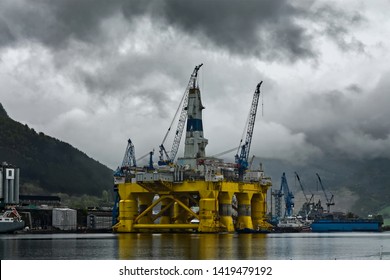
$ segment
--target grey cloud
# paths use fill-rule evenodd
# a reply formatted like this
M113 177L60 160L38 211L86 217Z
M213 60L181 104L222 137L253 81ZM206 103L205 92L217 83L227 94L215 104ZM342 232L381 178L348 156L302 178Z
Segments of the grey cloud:
M369 91L364 89L364 86L357 84L351 85L344 90L335 90L307 96L299 106L306 108L290 120L286 120L294 133L303 132L307 137L307 142L318 147L326 154L341 158L346 156L352 158L370 158L381 156L390 156L387 151L390 144L390 112L387 108L390 103L390 97L387 90L390 86L389 79L390 73L385 73L380 80L375 88Z
M315 59L320 55L316 45L318 38L329 39L343 51L364 51L364 44L353 35L353 28L362 24L365 20L358 12L348 13L341 9L310 0L300 6L287 0L245 1L214 0L185 1L173 0L150 1L136 0L131 1L81 0L54 1L50 0L20 1L5 0L0 2L0 48L30 40L43 45L52 52L55 65L61 74L87 87L87 92L113 96L125 102L131 97L143 98L144 112L150 111L162 118L168 118L179 104L168 94L173 90L184 89L194 65L205 62L197 59L205 55L200 52L206 49L225 52L241 58L256 58L260 60L290 62ZM386 94L390 85L384 81L371 93L365 92L364 85L352 84L346 88L325 92L307 97L300 104L302 108L287 108L284 122L294 135L304 135L304 142L334 154L340 154L342 145L335 147L335 141L343 141L355 135L367 135L367 139L374 141L376 148L387 141L390 126L389 99ZM150 18L157 35L173 28L173 35L145 54L134 54L118 55L118 44L124 38L131 38L131 32L138 28L142 17ZM211 89L214 94L208 98L216 100L220 97L220 93L229 94L229 86L223 85L228 79L232 94L243 87L241 83L258 82L256 68L248 69L249 63L244 62L245 67L234 71L229 77L229 68L218 62L218 66L206 73L224 87ZM198 54L194 45L182 50L183 42L176 42L180 35L200 46ZM166 78L165 83L140 86L141 82L150 80L155 82L155 73L160 73L161 77ZM90 71L78 66L83 65L89 66L96 62L102 65ZM225 105L230 99L219 101ZM351 133L342 133L347 127ZM251 85L248 90L249 96L253 89ZM176 44L181 48L172 51ZM117 34L107 33L117 30ZM370 94L373 98L364 98ZM112 26L107 27L108 20ZM358 143L360 148L364 141ZM312 28L315 23L318 29Z
M218 0L213 2L207 1L186 2L180 1L167 1L164 7L165 19L169 24L176 26L188 34L192 34L196 37L202 34L202 38L220 48L225 49L236 55L256 56L262 59L273 60L281 58L286 58L290 60L295 60L301 58L313 57L314 53L311 46L311 41L305 30L294 22L294 17L300 15L302 11L291 5L286 1L227 1Z
M205 42L213 44L221 49L225 49L236 55L253 56L265 60L272 61L281 59L292 61L315 58L318 54L314 44L314 39L325 34L330 38L341 48L346 51L352 48L358 51L364 50L364 45L350 34L350 28L359 24L364 20L360 13L356 12L350 15L342 10L322 4L316 5L318 1L307 0L300 7L297 3L293 4L286 0L276 0L258 1L254 0L238 1L215 0L211 1L204 0L194 1L166 0L163 5L160 1L154 1L160 4L158 11L150 9L155 17L161 18L170 25L175 26L187 33L201 39ZM312 23L318 23L322 27L317 31L313 31L311 27ZM307 22L307 25L303 25L302 20Z
M12 42L15 41L15 38L11 32L11 31L7 23L4 19L0 17L0 46L7 44L8 42Z
M347 87L346 88L347 91L353 92L357 94L359 94L363 92L363 90L359 85L355 84L352 84Z
M0 4L0 14L6 22L0 23L0 29L2 33L13 34L19 39L25 39L36 40L52 48L65 48L71 39L86 42L92 44L105 43L106 38L102 28L105 19L123 15L128 21L130 28L138 16L149 15L155 22L159 21L161 25L173 26L209 47L214 46L240 56L251 56L270 61L278 59L293 61L316 57L318 53L313 45L313 37L322 34L310 34L309 27L297 23L297 19L303 19L313 22L319 20L329 36L333 38L341 46L347 47L353 45L358 47L359 43L356 39L349 42L344 38L349 34L348 26L361 21L359 14L351 16L329 6L321 6L315 10L311 4L317 2L309 0L305 6L292 5L288 0L277 0L257 1L253 0L239 1L218 0L210 1L206 0L192 1L169 0L161 1L119 1L91 0L81 1L75 0L61 1L37 0L33 2L29 1L6 1ZM13 43L12 36L3 38L2 45ZM7 27L12 26L11 30L7 31Z
M336 43L339 48L344 51L348 51L365 52L365 47L364 43L358 40L349 30L352 27L361 26L365 22L365 18L357 11L347 13L339 9L335 9L326 4L321 6L314 12L312 17L313 21L318 23L320 26L319 32L324 32L327 36L329 38Z
M22 1L2 1L0 5L0 15L7 23L17 40L30 40L37 41L51 48L66 48L70 38L92 43L97 42L100 36L100 24L104 19L113 15L118 9L117 5L113 5L108 1L99 0L95 1L90 0L82 1L73 0L61 1L40 0L32 1L20 0ZM14 40L1 42L3 46L14 43ZM0 27L5 25L0 22Z

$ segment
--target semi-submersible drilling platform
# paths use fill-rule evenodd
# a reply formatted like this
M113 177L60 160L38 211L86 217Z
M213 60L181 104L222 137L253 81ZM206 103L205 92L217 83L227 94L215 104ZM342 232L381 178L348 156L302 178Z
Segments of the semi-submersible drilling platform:
M208 141L203 134L201 93L197 81L198 72L203 63L194 69L174 119L182 108L174 138L172 148L169 153L165 150L164 143L171 128L169 128L160 147L160 155L158 165L154 165L152 159L153 151L149 153L149 165L144 167L137 167L136 163L134 146L129 138L122 165L117 170L114 176L114 190L117 196L113 213L114 219L113 232L162 232L167 231L180 232L193 231L209 233L265 230L271 227L266 221L266 201L267 191L272 184L270 178L266 178L260 164L258 170L252 170L251 164L253 159L248 160L260 93L261 81L257 86L254 94L246 127L246 135L245 142L240 142L234 162L226 163L221 159L206 156L205 149ZM186 122L186 130L184 156L174 162L179 146Z

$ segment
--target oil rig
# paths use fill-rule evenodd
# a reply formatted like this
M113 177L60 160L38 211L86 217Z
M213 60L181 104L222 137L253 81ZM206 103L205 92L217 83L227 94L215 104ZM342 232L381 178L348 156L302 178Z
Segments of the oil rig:
M208 233L235 232L241 230L263 230L270 229L271 225L266 221L266 202L267 192L272 184L270 178L265 176L260 164L258 169L253 168L249 155L260 93L261 82L257 84L254 94L246 126L246 140L241 139L233 162L227 163L215 156L206 156L206 147L209 139L204 138L202 116L203 107L198 82L198 72L203 63L194 68L178 109L175 115L174 120L179 116L172 147L168 152L165 148L165 143L174 121L173 120L159 148L159 158L158 165L153 163L154 150L149 153L149 165L141 167L137 166L134 143L129 139L121 166L116 171L114 175L114 190L116 197L113 213L113 232L197 232ZM175 160L185 127L186 126L184 156Z

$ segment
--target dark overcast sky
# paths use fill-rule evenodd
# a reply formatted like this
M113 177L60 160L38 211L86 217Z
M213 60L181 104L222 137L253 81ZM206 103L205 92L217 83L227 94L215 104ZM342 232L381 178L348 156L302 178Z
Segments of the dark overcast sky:
M199 78L205 110L203 115L205 136L209 141L206 151L209 156L237 146L241 138L256 84L263 80L264 111L263 116L259 109L251 151L255 156L303 162L328 155L362 159L382 156L390 157L389 62L390 2L385 0L361 1L284 1L280 0L256 1L205 1L138 1L74 0L62 1L40 0L1 0L0 5L0 101L11 117L49 135L67 142L113 169L121 162L128 138L132 139L138 157L159 146L172 119L194 67L204 62Z

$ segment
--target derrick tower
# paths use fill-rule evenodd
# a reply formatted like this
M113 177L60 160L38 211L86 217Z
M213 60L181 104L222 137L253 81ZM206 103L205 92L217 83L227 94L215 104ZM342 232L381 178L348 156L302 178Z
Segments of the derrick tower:
M195 168L197 159L206 157L205 148L209 141L204 137L203 129L202 110L206 108L202 104L201 97L201 93L198 85L195 79L192 85L189 90L188 95L188 104L186 108L187 114L187 120L185 142L184 153L184 157L178 159L178 163L184 165L188 165Z

